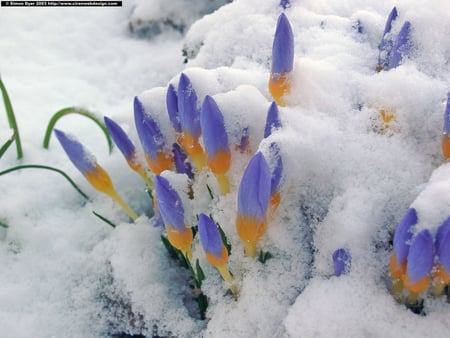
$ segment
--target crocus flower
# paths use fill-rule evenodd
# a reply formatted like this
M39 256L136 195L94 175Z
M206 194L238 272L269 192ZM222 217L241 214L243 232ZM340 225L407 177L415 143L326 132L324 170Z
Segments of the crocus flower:
M406 271L406 261L410 248L410 241L413 234L412 227L418 222L416 210L414 208L410 208L398 226L394 235L393 245L394 251L391 258L390 269L391 273L394 278L401 278Z
M339 276L343 274L347 274L350 270L351 264L351 256L348 250L344 248L340 248L335 251L332 255L334 267L334 272L335 276Z
M271 174L267 163L262 153L258 152L251 160L244 173L239 187L238 196L238 202L237 231L239 236L243 242L246 254L252 257L256 257L256 245L266 231L266 216L269 204L270 196L270 186Z
M212 265L216 267L225 281L231 286L231 290L235 293L235 289L232 285L233 283L233 279L227 267L228 256L228 252L223 242L217 225L212 219L204 214L200 214L199 217L198 230L203 248L206 254L207 261Z
M178 109L178 99L174 86L171 84L169 84L166 96L166 104L170 121L174 129L177 133L181 133L182 132L179 114Z
M442 149L443 155L446 160L450 160L450 91L447 95L447 100L446 107L444 115L444 125L442 139Z
M388 69L389 62L389 58L393 45L393 39L391 34L392 22L396 19L398 15L396 7L393 7L388 17L386 22L385 27L381 41L379 47L379 53L377 70L380 71L384 69Z
M171 170L173 166L173 159L170 153L165 150L165 139L158 125L155 120L146 114L142 104L137 97L135 97L134 104L134 113L135 123L139 138L144 150L146 160L148 165L153 172L158 175L165 170Z
M98 164L94 156L80 143L72 136L70 136L59 130L55 129L54 132L60 143L71 161L75 166L85 177L92 186L99 191L106 194L113 199L116 203L120 205L125 212L134 220L138 218L137 214L130 208L117 192L113 185L110 177L106 171Z
M184 254L186 258L191 259L191 245L193 237L192 228L186 226L184 216L184 208L181 199L178 194L173 188L167 179L158 175L155 178L155 193L156 203L162 219L164 223L168 238L171 245L180 250Z
M406 21L402 27L395 41L390 54L388 68L390 69L395 68L401 64L404 59L409 56L412 47L410 33L411 29L411 25L409 21Z
M415 295L428 289L430 282L430 276L433 265L434 253L434 245L432 236L429 230L426 229L421 231L414 237L410 247L407 259L407 268L404 283L406 289L408 289L413 296L413 301Z
M207 158L207 165L216 177L222 193L225 194L229 192L230 188L228 179L226 175L230 167L231 159L231 155L228 140L228 136L225 128L223 115L213 98L207 95L203 102L200 114L200 123L203 134L203 142L206 150Z
M188 155L192 158L197 170L201 170L204 165L204 153L202 148L198 141L201 133L199 110L197 108L197 95L189 79L185 74L181 74L178 87L178 108L182 133L178 140L179 143Z
M438 229L436 235L435 244L437 260L437 264L433 273L433 295L440 295L442 292L445 285L450 284L450 216Z
M142 164L137 158L135 146L123 130L116 122L109 118L105 116L104 121L110 135L117 146L127 161L129 167L141 176L148 186L152 186L152 184L148 177L146 173L146 168Z
M271 73L269 83L269 90L272 96L279 106L284 106L285 104L284 96L290 92L291 86L291 82L290 75L293 69L294 55L294 42L292 29L286 16L283 12L279 17L278 20L273 43L272 52L272 62Z
M281 128L281 123L279 119L279 111L276 102L272 102L272 103L269 108L267 115L265 127L264 132L264 138L266 138L271 135L272 132L277 129Z

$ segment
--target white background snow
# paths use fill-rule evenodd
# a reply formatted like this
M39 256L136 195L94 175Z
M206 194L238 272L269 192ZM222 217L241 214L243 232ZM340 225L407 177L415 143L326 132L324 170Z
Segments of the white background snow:
M129 33L129 19L151 15L143 9L151 2L161 7L161 19L168 15L162 1L124 1L122 8L0 8L0 72L14 106L24 148L24 159L17 161L13 146L0 160L0 171L19 164L44 164L64 169L93 200L86 203L64 179L53 172L31 169L0 176L0 220L10 226L0 231L0 337L107 337L120 332L150 336L155 324L159 334L191 337L443 337L450 331L450 306L444 297L425 299L426 316L417 316L395 301L389 292L387 268L391 251L389 243L393 232L410 205L417 207L420 225L434 231L450 213L450 181L450 166L445 164L440 151L440 138L450 75L450 2L441 0L341 0L294 0L285 12L292 25L295 43L294 87L288 107L279 109L283 128L261 143L265 118L271 99L267 89L273 36L280 9L278 0L236 0L213 13L197 19L184 35L169 28L149 39L139 39ZM133 120L133 97L138 95L147 107L154 109L168 138L172 138L164 108L167 83L176 83L182 70L189 76L200 98L212 94L223 112L232 143L238 142L241 127L249 125L252 150L266 151L270 140L279 143L285 167L281 203L259 247L275 256L264 264L245 257L235 230L236 193L240 178L250 155L234 154L231 172L232 193L210 202L203 195L191 206L195 212L207 207L220 222L234 247L228 264L241 290L237 302L226 293L218 272L207 264L198 242L194 251L205 271L204 291L210 302L206 322L194 317L189 298L188 273L169 258L159 239L160 231L147 216L151 203L138 176L130 170L116 148L110 156L105 139L93 122L74 114L58 121L57 128L72 133L88 147L110 174L119 192L141 216L134 225L110 199L93 190L71 163L54 137L48 151L41 148L45 129L52 114L66 106L80 106L118 121L137 140ZM400 14L392 29L397 33L405 20L411 21L414 50L412 58L394 70L375 73L379 44L387 15L395 4ZM342 246L350 250L353 260L350 274L334 278L331 253ZM379 109L388 107L396 112L396 127L384 134L377 132ZM0 109L0 144L12 135L2 105ZM178 0L170 13L175 17L195 2ZM113 229L92 214L93 210L121 225ZM353 28L359 19L363 28L362 35ZM183 47L191 58L184 64Z

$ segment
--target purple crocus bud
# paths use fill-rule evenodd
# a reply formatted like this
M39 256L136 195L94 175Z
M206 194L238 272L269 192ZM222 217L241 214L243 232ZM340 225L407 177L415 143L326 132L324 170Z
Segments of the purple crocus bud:
M279 16L278 20L273 43L272 52L272 64L271 73L280 75L293 71L294 49L294 41L292 29L288 19L284 13Z
M409 21L406 21L402 27L395 41L391 52L389 58L389 63L388 68L390 69L395 68L401 64L405 58L407 58L410 54L412 47L411 39L410 35L411 29L411 25Z
M342 274L346 274L350 272L351 264L351 256L348 250L344 248L340 248L335 251L332 256L334 265L334 272L335 276L341 276Z
M142 104L136 96L134 103L134 114L136 127L140 141L145 153L145 157L150 168L155 174L159 174L163 171L172 169L173 164L173 160L170 154L166 153L165 146L165 139L156 121L148 115L146 115Z
M169 84L166 96L166 104L169 116L170 121L173 127L177 133L181 133L182 129L181 128L180 119L178 109L178 99L177 94L173 85Z
M229 167L229 160L227 167L221 157L230 157L230 150L228 142L228 136L225 128L223 115L214 99L211 96L207 95L203 102L200 114L200 123L203 135L203 142L209 159L208 164L213 165L212 171L215 173L216 169L222 172L228 171ZM216 161L216 157L220 157L220 162ZM224 152L223 156L219 155Z
M271 135L272 132L277 129L281 128L281 123L279 119L279 110L277 105L274 101L270 106L267 114L266 123L264 131L264 138L266 138Z
M389 58L390 53L393 45L393 40L390 34L392 26L392 22L396 19L398 15L396 7L393 7L388 17L386 22L385 27L381 41L379 47L379 58L378 63L381 68L384 69L388 68Z
M450 92L448 92L447 95L447 99L446 108L444 114L444 123L443 134L448 135L449 135L450 131Z
M223 244L221 236L218 227L212 219L204 214L200 214L199 217L198 227L198 231L200 236L200 240L205 251L206 252L211 254L215 257L220 259L222 255L223 248Z
M174 160L175 166L177 173L186 174L190 179L194 179L194 175L192 171L192 167L190 163L188 162L186 153L184 152L180 146L176 143L174 143L172 148L174 156Z
M244 245L246 255L252 257L256 257L256 248L257 244L265 232L267 225L267 213L271 196L270 193L270 186L271 174L267 163L262 153L258 152L251 160L246 169L241 180L238 193L238 211L236 225L238 234Z
M395 233L393 243L395 257L396 263L396 268L400 269L405 262L409 252L410 248L410 241L412 237L413 233L412 227L418 222L416 210L414 208L410 208L398 226Z
M284 9L286 9L290 7L291 7L291 5L290 0L281 0L279 5Z
M267 210L270 197L270 184L271 176L269 168L265 158L261 152L257 152L251 160L246 169L241 180L238 193L238 214L253 218L259 221L263 221L266 215Z
M407 259L407 279L404 286L411 292L418 293L425 291L429 285L429 277L433 266L434 252L433 238L429 230L425 229L420 232L414 237L410 247Z
M450 216L437 230L435 243L436 251L439 263L444 269L446 273L450 275Z
M76 138L57 129L54 129L54 132L59 141L67 155L76 168L84 175L86 175L86 173L95 172L97 168L97 164L96 159Z
M134 144L123 130L116 122L109 118L105 116L104 121L109 133L111 136L114 142L129 163L133 163L136 159L135 160L136 153L136 149Z
M154 180L155 188L155 196L157 204L158 209L165 225L167 226L176 228L178 231L183 232L185 228L184 211L183 205L181 199L178 194L173 188L170 183L167 179L161 176L157 175Z
M191 137L195 139L199 137L201 133L200 123L199 112L197 108L197 97L196 93L188 76L182 73L180 77L178 88L178 109L180 120L180 124L183 132L188 133Z

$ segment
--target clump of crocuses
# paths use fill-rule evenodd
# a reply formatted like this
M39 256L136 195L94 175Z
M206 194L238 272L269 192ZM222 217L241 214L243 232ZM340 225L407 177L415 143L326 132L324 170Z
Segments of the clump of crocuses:
M443 293L444 287L450 283L449 273L450 271L449 257L450 249L450 218L445 220L434 235L429 229L417 230L416 225L419 219L415 208L410 208L398 226L394 235L393 248L390 265L390 271L393 283L392 291L397 300L405 303L409 305L413 305L421 298L425 297L429 290L434 296L438 296Z

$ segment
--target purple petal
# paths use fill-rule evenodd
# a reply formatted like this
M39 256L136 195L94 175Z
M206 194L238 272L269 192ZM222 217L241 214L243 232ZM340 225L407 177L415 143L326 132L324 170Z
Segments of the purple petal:
M284 13L279 16L278 20L273 43L272 52L272 63L271 74L281 74L293 71L294 51L294 42L292 29L288 19Z
M394 6L389 15L386 22L385 27L379 47L379 51L385 51L389 54L392 47L393 43L392 38L389 33L391 32L392 24L392 22L396 19L398 15L396 7ZM390 57L387 55L387 59Z
M429 275L433 266L433 260L434 256L433 247L433 239L431 234L429 230L423 230L415 236L410 247L409 253L407 259L407 273L411 284L416 283L428 275Z
M448 135L450 132L450 91L447 95L447 100L446 107L444 115L444 126L443 133Z
M277 129L281 128L281 123L279 119L279 110L277 105L274 101L270 106L267 114L266 123L264 131L264 138L266 138L271 135L272 132Z
M410 241L412 237L413 233L412 228L417 222L417 214L415 208L410 208L398 226L395 233L393 243L394 250L396 257L397 264L400 266L404 263L408 255L410 248Z
M187 131L194 137L199 137L201 133L199 116L199 112L197 108L197 96L195 91L188 77L183 73L182 73L180 77L178 88L178 108L180 120L181 127L183 131Z
M389 69L395 68L403 62L404 58L408 57L410 53L412 48L412 44L410 38L411 24L407 20L402 27L394 43L389 59Z
M446 272L446 273L450 275L450 231L447 231L441 240L438 255L439 263L443 266Z
M199 216L198 231L200 236L200 240L205 251L210 253L217 257L221 256L223 245L220 233L218 227L212 219L204 214L200 214Z
M182 202L177 192L173 189L168 180L161 176L157 175L155 178L155 195L158 209L163 220L166 226L170 226L174 227L180 231L184 231L185 227L184 216L184 210Z
M95 158L81 143L76 140L76 138L59 130L54 129L54 133L71 161L80 172L84 174L87 172L91 172L96 170L96 165L97 163Z
M279 5L284 9L286 9L290 7L291 7L291 5L290 0L281 0Z
M190 163L188 161L187 156L180 146L176 143L174 143L172 148L174 156L174 160L177 173L186 174L190 179L194 179L194 175L192 171L192 167Z
M348 250L343 248L340 248L335 251L332 256L334 265L334 270L335 276L339 276L343 274L347 274L350 270L351 266L351 256Z
M440 263L445 269L450 274L450 217L444 221L442 225L438 228L435 241L436 253Z
M178 99L174 86L170 84L167 91L166 98L166 104L170 121L172 125L176 132L180 133L182 131L181 127L179 114L178 109Z
M273 170L271 176L271 195L272 195L279 190L282 175L283 171L283 162L280 154L280 150L278 144L273 142L270 146L270 152L271 160L276 162L275 168Z
M136 127L140 141L145 152L154 161L158 152L164 151L165 139L158 125L155 120L145 113L144 109L141 103L136 96L134 106L135 117L135 121Z
M230 151L228 143L228 136L225 128L223 115L212 96L207 95L204 100L200 114L200 122L202 131L202 135L205 148L209 157L213 159L218 151L221 150L229 153Z
M105 116L104 121L109 133L111 136L114 142L127 160L130 161L134 160L136 150L134 145L127 135L123 130L116 122L109 118Z
M251 160L244 173L239 187L238 196L238 213L244 216L256 218L257 220L261 221L265 218L270 198L270 183L271 177L268 165L262 153L258 152Z

